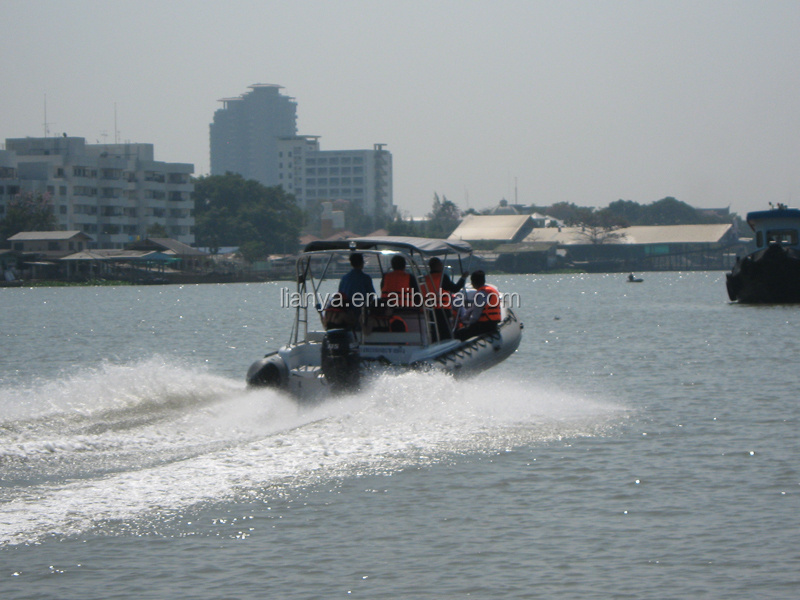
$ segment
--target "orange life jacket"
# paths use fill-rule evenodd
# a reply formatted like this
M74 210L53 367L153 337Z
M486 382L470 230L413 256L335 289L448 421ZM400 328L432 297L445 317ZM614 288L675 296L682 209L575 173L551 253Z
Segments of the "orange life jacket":
M413 302L413 289L411 286L411 275L405 271L392 270L384 275L381 296L385 299L394 298L393 302L402 307L411 306Z
M441 284L443 275L442 271L437 273L432 273L425 277L426 295L426 306L428 306L428 299L430 294L435 294L436 302L434 308L449 308L451 305L451 294L447 291L441 288Z
M476 290L485 294L486 302L478 322L484 322L488 321L501 322L500 292L493 285L486 284Z
M341 292L336 292L331 296L329 297L323 309L327 312L344 312L349 305L349 302L346 295Z

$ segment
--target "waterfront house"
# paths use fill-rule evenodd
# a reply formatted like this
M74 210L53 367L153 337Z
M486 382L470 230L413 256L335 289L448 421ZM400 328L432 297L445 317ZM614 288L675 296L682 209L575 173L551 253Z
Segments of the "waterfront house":
M43 259L57 259L84 250L93 239L83 232L77 231L46 231L20 232L8 238L12 249L23 254L34 254Z

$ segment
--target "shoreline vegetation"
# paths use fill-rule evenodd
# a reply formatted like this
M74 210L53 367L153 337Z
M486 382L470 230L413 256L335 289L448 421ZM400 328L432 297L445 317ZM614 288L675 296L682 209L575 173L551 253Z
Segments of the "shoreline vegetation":
M25 288L40 287L85 287L108 286L126 286L137 285L132 282L121 280L114 280L94 279L82 281L56 280L42 280L34 279L32 280L16 280L8 282L0 281L0 287L21 287Z
M0 281L0 288L66 287L128 286L145 285L182 285L232 283L262 283L276 281L291 281L292 278L284 278L280 277L268 278L263 277L238 279L227 281L210 280L201 276L194 278L186 278L180 281L159 280L155 281L136 281L109 279L68 280L48 279L38 279L6 281ZM554 269L536 273L536 275L584 274L589 272L583 269ZM495 276L505 274L499 271L489 274Z

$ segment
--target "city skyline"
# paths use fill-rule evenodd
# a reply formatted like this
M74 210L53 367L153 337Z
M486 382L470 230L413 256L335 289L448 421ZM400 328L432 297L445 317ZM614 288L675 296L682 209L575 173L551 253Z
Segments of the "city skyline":
M67 4L6 0L0 38L3 54L4 110L0 118L0 139L65 134L85 137L89 143L153 143L159 161L193 163L197 175L210 172L208 131L220 99L255 82L275 83L298 102L298 131L319 136L326 148L367 148L382 142L394 157L394 201L401 212L421 216L430 211L435 192L462 208L489 208L503 199L546 206L559 201L601 207L621 198L647 204L670 195L701 209L728 206L739 215L778 202L800 206L800 115L797 110L800 85L793 70L800 53L800 4L792 2L579 2L570 4L511 1L383 4L358 1L293 3L234 1L219 7L183 1L98 3L82 0Z

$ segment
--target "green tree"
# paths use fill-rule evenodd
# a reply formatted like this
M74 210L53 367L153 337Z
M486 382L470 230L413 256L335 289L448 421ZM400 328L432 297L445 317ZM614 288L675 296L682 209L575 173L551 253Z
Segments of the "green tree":
M671 225L694 224L701 224L703 219L696 209L687 204L672 197L667 197L644 207L641 218L640 225Z
M241 175L229 173L222 176L204 176L196 179L194 195L196 228L195 232L197 245L215 248L226 246L246 247L249 259L258 258L270 253L290 253L295 251L304 217L303 212L298 208L292 195L288 194L279 186L267 187L254 180L245 180Z
M642 205L630 200L623 200L621 199L609 204L603 211L622 225L625 226L630 223L638 223L641 219L643 209Z
M573 203L561 202L553 204L549 207L547 214L563 222L567 226L580 226L594 223L595 219L593 215L593 208L589 207L579 207Z
M4 241L17 233L24 231L51 231L57 229L57 222L50 194L24 192L13 197L8 201L4 217L0 222L0 238Z
M168 233L164 226L160 223L154 223L147 227L146 234L149 238L168 238Z
M595 210L589 207L580 207L567 202L556 203L545 209L546 213L562 221L568 226L580 226L588 228L601 228L608 231L633 225L676 225L718 223L729 223L736 219L736 215L724 216L708 214L672 197L667 197L646 206L630 200L618 200L609 204L606 208Z
M365 214L361 206L354 202L349 202L345 208L345 228L361 235L365 235L377 229L378 221L372 217Z
M403 236L416 237L422 235L420 227L410 216L406 219L404 219L402 214L398 213L395 218L386 226L390 236Z
M435 192L432 207L432 212L427 215L429 220L428 222L427 235L433 238L447 238L456 228L461 220L461 214L457 205L443 196L441 200Z

